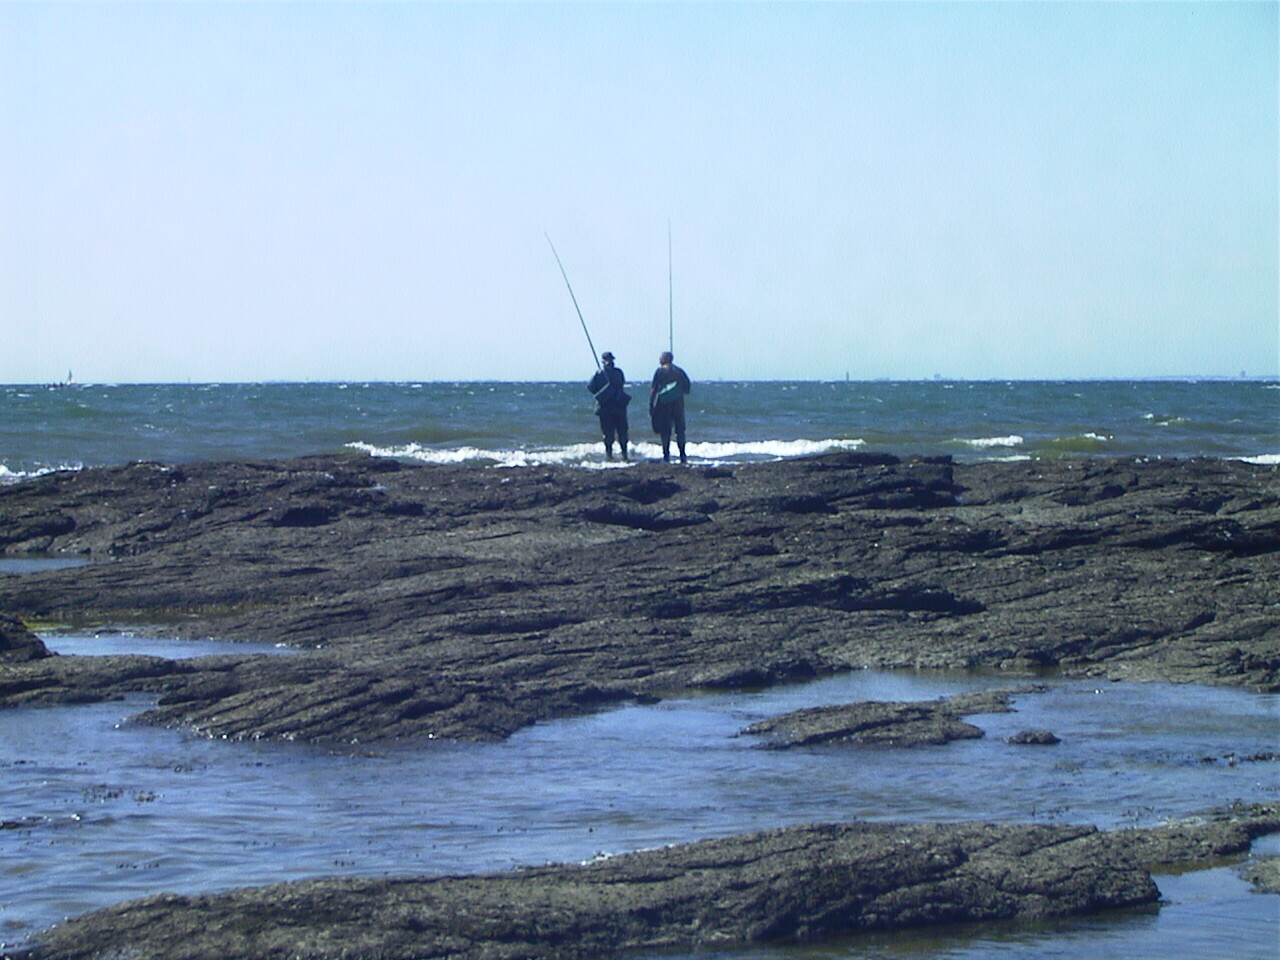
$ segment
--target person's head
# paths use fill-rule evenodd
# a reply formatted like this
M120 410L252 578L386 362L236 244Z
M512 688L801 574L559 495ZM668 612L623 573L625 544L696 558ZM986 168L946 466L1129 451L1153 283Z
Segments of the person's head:
M672 352L668 351L664 351L660 354L659 361L661 365L668 365L672 363L674 358Z
M613 365L615 359L613 354L607 350L600 356L605 365Z

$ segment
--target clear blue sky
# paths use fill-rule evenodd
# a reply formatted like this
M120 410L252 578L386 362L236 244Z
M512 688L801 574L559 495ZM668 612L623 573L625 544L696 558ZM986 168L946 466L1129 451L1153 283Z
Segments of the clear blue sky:
M593 361L544 233L556 243L598 350L612 349L633 378L647 377L668 337L668 224L672 233L676 359L700 379L929 377L1008 378L1277 374L1278 370L1277 3L872 3L368 4L0 4L0 381L152 381L356 379L580 379Z

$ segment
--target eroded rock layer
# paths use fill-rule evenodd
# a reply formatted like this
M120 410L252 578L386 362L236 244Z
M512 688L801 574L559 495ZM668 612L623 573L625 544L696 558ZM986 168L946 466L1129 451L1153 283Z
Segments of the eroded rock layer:
M968 464L877 455L841 454L766 464L679 469L648 463L617 472L541 467L502 470L413 465L366 457L321 457L275 462L134 465L56 474L0 489L0 550L72 552L94 561L84 567L0 578L0 609L28 622L156 624L169 634L291 643L307 651L287 658L229 654L181 662L145 657L48 657L0 665L0 705L94 700L147 690L160 698L148 721L193 726L212 736L362 741L421 736L494 740L535 721L683 690L769 684L861 668L988 668L1023 674L1054 667L1068 675L1235 684L1280 691L1280 470L1237 462L1113 460Z
M1099 832L1087 827L1047 825L943 824L845 824L799 827L634 853L580 865L549 866L495 874L427 879L342 879L289 883L202 896L161 895L98 911L49 930L27 960L285 960L376 957L380 960L412 960L446 956L466 960L582 960L634 950L689 949L767 942L805 942L846 933L957 922L1057 917L1155 902L1159 894L1147 868L1158 863L1186 863L1245 850L1252 836L1280 827L1278 810L1268 807L1154 829Z

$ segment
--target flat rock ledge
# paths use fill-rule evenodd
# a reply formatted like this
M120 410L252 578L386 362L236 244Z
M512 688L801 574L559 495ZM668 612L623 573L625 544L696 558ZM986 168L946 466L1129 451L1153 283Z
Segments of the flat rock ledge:
M980 728L959 718L967 714L1011 712L1010 697L1026 691L996 691L965 694L928 701L895 702L865 701L834 706L803 709L754 723L745 729L744 734L763 736L765 746L776 749L825 744L835 744L901 747L944 744L954 740L982 738L986 733Z
M729 467L681 469L653 463L615 471L531 467L509 470L432 466L355 455L176 466L152 463L51 474L0 488L0 553L79 555L88 565L0 577L0 611L35 628L113 625L174 636L267 641L300 649L286 658L229 654L183 662L143 657L46 656L24 630L0 658L0 707L99 701L147 692L158 700L143 721L191 728L211 737L360 742L421 738L495 741L533 723L681 693L795 682L863 668L998 671L1008 674L1227 684L1280 691L1280 468L1229 461L1132 459L970 464L865 452Z
M808 942L855 932L962 922L1059 917L1155 903L1160 897L1149 867L1242 853L1254 836L1280 829L1280 806L1265 806L1157 828L1101 832L1087 826L1043 825L851 823L790 828L621 855L581 864L530 868L504 873L419 879L337 879L297 882L199 896L159 895L98 911L47 930L39 943L18 956L24 960L320 960L357 957L406 960L445 956L459 960L574 960L641 950L693 949L762 943Z

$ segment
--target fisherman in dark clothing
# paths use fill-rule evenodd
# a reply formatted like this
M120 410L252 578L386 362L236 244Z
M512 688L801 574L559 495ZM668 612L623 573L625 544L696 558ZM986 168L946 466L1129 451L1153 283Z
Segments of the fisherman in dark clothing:
M670 442L673 429L676 437L680 463L687 463L686 452L686 429L684 405L684 398L691 390L690 380L684 370L673 364L673 354L667 350L660 354L660 364L653 377L650 398L651 421L653 428L661 437L664 462L670 462Z
M631 397L624 390L626 380L623 371L614 366L614 355L607 351L600 356L604 366L593 376L587 387L596 399L597 406L596 411L600 421L607 460L612 460L615 435L620 445L622 459L629 462L627 407Z

